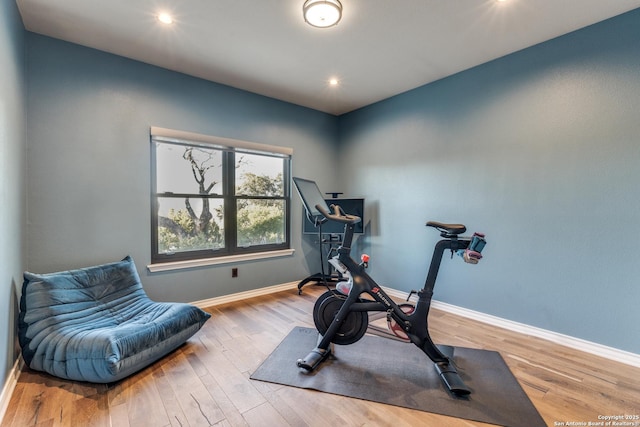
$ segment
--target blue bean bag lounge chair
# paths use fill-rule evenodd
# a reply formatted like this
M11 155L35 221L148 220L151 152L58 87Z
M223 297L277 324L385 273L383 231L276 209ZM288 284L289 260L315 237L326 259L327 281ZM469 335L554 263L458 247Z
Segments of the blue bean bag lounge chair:
M192 305L181 303L162 303L152 301L145 293L133 261L129 256L122 261L75 270L46 274L24 273L18 327L18 336L25 362L32 369L45 372L61 378L96 383L111 383L127 377L152 363L177 348L198 331L211 315Z

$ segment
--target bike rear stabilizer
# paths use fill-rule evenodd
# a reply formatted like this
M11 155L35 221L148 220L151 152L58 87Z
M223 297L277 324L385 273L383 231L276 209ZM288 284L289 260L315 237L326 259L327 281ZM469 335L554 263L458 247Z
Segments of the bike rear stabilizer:
M440 377L449 391L457 396L465 396L470 395L471 391L464 383L453 364L449 362L436 362L434 366Z
M308 373L313 371L316 367L330 356L331 352L331 347L325 350L318 347L316 347L303 359L297 359L297 366Z

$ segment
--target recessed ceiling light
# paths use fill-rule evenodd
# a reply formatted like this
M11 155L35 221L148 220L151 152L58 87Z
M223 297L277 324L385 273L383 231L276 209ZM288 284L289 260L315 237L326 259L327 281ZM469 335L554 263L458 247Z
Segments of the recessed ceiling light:
M159 21L165 24L172 24L173 22L173 18L167 13L160 13L157 18L158 18Z

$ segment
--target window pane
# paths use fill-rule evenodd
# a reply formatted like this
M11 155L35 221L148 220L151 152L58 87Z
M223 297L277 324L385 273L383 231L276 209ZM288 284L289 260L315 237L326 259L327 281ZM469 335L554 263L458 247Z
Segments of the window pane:
M237 201L238 223L238 234L237 238L239 247L245 247L259 245L278 244L285 242L285 200L248 200L242 199Z
M232 140L211 137L191 141L186 133L183 138L175 130L162 135L162 129L157 129L158 135L152 131L151 140L152 154L154 159L152 185L152 221L156 227L152 241L152 262L168 262L267 251L289 247L289 186L285 180L289 178L291 157L277 150L262 152L260 144L240 142L235 145Z
M196 198L183 199L179 198L158 197L158 254L167 254L188 251L209 249L214 250L224 248L223 211L223 203L221 199Z
M156 191L160 193L205 194L222 194L222 151L196 146L186 146L156 142L156 170L157 182Z
M282 158L251 154L246 154L236 153L236 194L250 196L284 196L284 186L283 177L284 161Z

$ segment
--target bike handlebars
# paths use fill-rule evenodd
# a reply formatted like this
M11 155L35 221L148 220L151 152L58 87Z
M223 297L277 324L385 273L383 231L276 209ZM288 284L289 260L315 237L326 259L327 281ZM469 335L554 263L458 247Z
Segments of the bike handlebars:
M319 204L315 206L318 211L327 219L346 224L355 224L361 222L361 218L357 216L344 213L338 205L332 204L329 208L333 209L333 213L329 213L322 205Z

